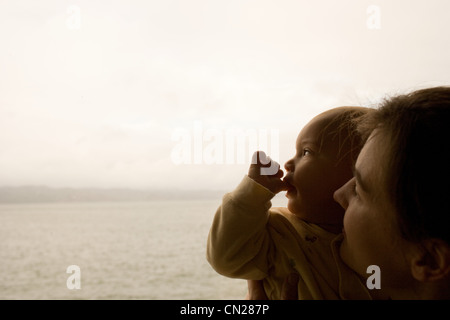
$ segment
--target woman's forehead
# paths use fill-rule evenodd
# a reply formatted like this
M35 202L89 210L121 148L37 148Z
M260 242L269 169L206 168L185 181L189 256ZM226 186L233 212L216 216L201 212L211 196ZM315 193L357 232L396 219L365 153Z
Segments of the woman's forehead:
M385 187L385 174L387 170L388 162L387 147L379 133L374 130L367 140L356 160L355 169L359 174L361 179L367 185L368 189L373 190L374 194L380 195L386 193Z

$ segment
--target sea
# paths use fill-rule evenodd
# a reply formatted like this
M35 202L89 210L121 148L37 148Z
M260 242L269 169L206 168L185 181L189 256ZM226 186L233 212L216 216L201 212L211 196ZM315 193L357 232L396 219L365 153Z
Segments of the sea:
M209 200L150 201L140 202L89 202L0 204L0 299L17 300L174 300L243 300L248 288L245 280L226 278L216 273L206 261L206 242L215 211L220 204L220 199ZM274 199L273 206L285 205L282 198Z

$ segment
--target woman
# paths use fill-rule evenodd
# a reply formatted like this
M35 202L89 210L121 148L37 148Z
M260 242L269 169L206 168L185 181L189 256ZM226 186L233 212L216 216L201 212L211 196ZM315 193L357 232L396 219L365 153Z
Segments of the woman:
M340 250L341 259L364 280L367 276L367 266L376 265L380 268L381 290L374 289L370 291L374 299L450 299L450 203L448 199L450 192L450 87L434 87L395 97L384 102L377 112L370 113L361 129L369 137L356 162L353 178L335 193L335 199L345 210L343 235ZM249 298L263 298L260 284L249 282ZM292 276L286 283L285 298L296 298L292 285Z

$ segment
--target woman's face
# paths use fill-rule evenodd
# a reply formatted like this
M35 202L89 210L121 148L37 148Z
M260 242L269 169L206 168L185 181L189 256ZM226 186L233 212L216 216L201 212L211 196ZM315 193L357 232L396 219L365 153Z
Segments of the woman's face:
M385 145L383 147L382 133L375 130L361 151L355 166L354 177L340 189L335 192L335 200L345 209L344 222L344 238L340 248L340 254L344 262L359 274L365 278L372 275L367 273L367 268L371 265L376 265L380 267L381 289L401 288L405 289L412 284L411 272L408 255L411 244L402 238L395 222L396 211L388 196L384 186L382 173L388 164Z

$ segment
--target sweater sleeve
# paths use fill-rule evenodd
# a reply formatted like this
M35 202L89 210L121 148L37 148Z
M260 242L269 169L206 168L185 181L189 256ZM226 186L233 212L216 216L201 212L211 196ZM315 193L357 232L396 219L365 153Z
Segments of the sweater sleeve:
M225 195L222 204L217 210L209 233L207 245L207 260L217 272L227 277L258 280L265 278L269 272L268 257L271 247L270 237L266 226L269 218L270 200L276 195L247 176L246 175L237 188L232 192Z

